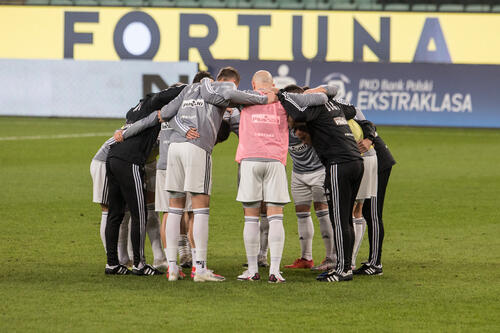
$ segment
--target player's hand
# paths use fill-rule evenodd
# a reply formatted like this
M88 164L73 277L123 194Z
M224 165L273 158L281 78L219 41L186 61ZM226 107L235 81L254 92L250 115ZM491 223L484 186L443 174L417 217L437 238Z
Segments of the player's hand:
M123 130L119 130L115 131L115 132L113 136L116 142L123 142L124 138L123 137Z
M278 101L278 98L276 94L272 91L266 91L266 93L265 93L268 99L267 104L269 104L274 103Z
M161 115L161 110L159 110L157 111L158 115L158 118L160 123L163 123L164 122Z
M359 149L361 153L363 153L367 152L370 148L372 144L372 141L369 139L364 139L358 142L357 141L358 149Z
M198 133L196 128L191 128L187 131L186 136L186 138L190 140L199 138L200 137L199 133Z

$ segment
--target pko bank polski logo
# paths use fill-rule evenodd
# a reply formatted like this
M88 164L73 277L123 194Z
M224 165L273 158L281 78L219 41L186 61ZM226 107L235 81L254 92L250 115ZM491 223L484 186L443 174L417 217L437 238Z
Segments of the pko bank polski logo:
M337 87L338 90L335 98L342 99L346 101L347 103L351 104L352 97L353 93L349 90L351 81L347 76L341 73L332 73L324 77L323 82L329 86Z

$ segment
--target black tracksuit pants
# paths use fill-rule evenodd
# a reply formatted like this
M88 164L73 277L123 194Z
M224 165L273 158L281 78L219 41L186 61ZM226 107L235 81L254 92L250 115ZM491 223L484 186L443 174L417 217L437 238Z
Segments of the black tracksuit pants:
M369 242L369 264L372 266L381 266L382 245L384 237L384 229L382 217L385 194L392 168L392 167L378 172L378 181L377 196L367 200L365 200L363 208L363 215L367 223Z
M109 186L109 192L108 196L109 204L109 208L106 228L105 233L106 239L107 261L108 265L114 266L119 264L117 250L117 246L120 226L124 216L126 205L129 208L131 217L131 238L134 257L133 259L135 267L139 268L145 263L144 246L146 231L147 212L146 208L144 192L144 167L116 158L112 157L107 160L106 169Z
M331 164L326 167L325 190L329 208L329 214L334 233L334 238L337 251L337 263L336 270L338 274L351 270L351 265L354 242L354 233L352 217L353 207L363 174L364 168L362 159L339 164Z

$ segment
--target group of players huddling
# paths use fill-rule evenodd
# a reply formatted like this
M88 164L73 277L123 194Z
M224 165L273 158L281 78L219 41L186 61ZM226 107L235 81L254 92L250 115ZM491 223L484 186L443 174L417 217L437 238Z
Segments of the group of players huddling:
M126 114L126 124L104 143L93 159L90 168L93 181L93 201L102 206L101 237L107 254L106 275L158 275L166 272L169 282L185 278L182 268L191 268L191 276L195 282L224 281L224 277L207 268L208 230L209 226L212 162L211 152L215 144L225 141L232 130L240 139L235 158L238 163L238 191L236 199L243 204L245 222L243 236L247 259L247 269L236 279L244 281L260 281L259 267L269 267L268 283L285 283L280 267L284 243L283 208L290 201L285 167L288 151L293 162L291 189L296 211L302 256L284 268L306 268L321 272L316 280L327 282L349 281L356 275L382 275L381 257L383 236L382 210L386 188L394 160L386 145L378 135L374 125L354 106L334 98L338 89L325 85L312 89L292 85L277 90L269 71L257 71L252 78L252 90L244 91L237 90L241 75L234 68L227 67L220 70L215 81L208 72L198 72L191 85L177 84L165 90L147 95ZM314 229L310 211L313 202L325 248L325 259L315 267L312 258L312 243ZM369 259L356 269L355 260L367 225L370 246ZM146 264L144 252L146 232L150 238L154 259L153 265ZM163 212L161 228L157 212Z

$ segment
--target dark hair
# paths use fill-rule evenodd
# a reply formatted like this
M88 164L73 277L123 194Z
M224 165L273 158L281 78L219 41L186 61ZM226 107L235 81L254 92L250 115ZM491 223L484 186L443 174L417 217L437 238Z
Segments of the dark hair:
M228 138L230 134L230 125L228 121L224 120L222 120L221 125L217 134L217 138L216 143L220 143L226 141Z
M206 71L199 71L194 77L192 83L199 83L202 79L207 77L213 80L215 80L214 79L210 73Z
M310 89L310 87L306 85L301 88L305 91Z
M220 70L217 76L217 81L225 81L228 79L233 79L235 80L237 85L239 84L240 80L240 75L238 71L235 68L231 67L225 67L221 69Z
M304 91L304 89L297 85L293 84L286 86L284 89L285 92L298 93L303 93Z

